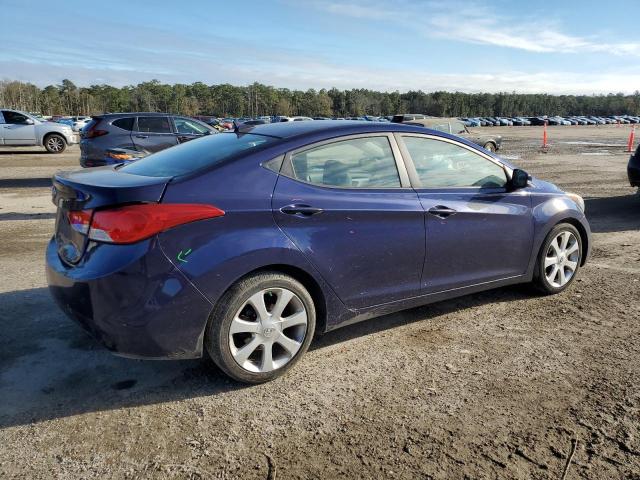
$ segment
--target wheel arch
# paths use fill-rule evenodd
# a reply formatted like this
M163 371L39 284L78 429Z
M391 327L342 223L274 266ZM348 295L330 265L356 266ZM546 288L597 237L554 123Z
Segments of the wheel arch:
M567 217L555 223L554 227L562 223L567 223L573 226L577 229L579 233L581 238L583 255L582 256L580 266L584 266L586 262L587 258L587 254L590 250L590 241L589 236L584 226L581 222L576 219L572 217Z
M43 146L49 136L56 135L62 138L66 145L68 146L68 143L66 137L62 133L54 131L49 131L44 134L42 138Z
M230 284L220 297L224 296L234 285L245 278L259 273L270 272L281 273L290 276L299 282L307 289L313 300L316 311L316 335L325 333L327 329L327 300L323 291L320 285L316 279L302 268L288 264L281 264L276 263L261 266L245 273L231 282Z

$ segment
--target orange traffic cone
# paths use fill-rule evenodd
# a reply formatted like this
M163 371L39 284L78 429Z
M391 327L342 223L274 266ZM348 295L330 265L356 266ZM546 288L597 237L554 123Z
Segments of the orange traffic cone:
M543 142L542 146L543 148L547 148L547 121L544 122L543 133Z
M631 152L633 151L633 147L635 136L635 124L633 124L632 127L629 137L626 151L630 153Z

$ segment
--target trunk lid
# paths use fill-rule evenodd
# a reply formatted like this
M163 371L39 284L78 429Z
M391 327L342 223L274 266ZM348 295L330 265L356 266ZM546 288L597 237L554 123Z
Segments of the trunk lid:
M88 242L88 234L72 224L70 217L70 212L90 212L82 214L90 216L92 211L99 208L136 203L142 203L159 202L171 177L148 177L120 172L114 167L104 167L77 171L56 173L53 178L52 201L57 207L55 237L60 258L68 264L75 264L81 260Z

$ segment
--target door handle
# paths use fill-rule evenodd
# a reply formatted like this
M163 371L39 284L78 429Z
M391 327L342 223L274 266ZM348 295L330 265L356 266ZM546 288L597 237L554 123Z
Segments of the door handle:
M135 135L136 138L145 139L149 137L148 135Z
M312 207L308 205L298 204L292 204L280 208L280 211L285 214L309 217L323 212L323 209L319 208Z
M443 219L453 215L457 213L457 211L448 207L440 205L438 205L429 209L428 212L433 215Z

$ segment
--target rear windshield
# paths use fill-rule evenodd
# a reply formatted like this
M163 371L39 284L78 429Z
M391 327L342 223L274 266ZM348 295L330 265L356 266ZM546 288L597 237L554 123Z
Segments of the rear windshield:
M121 168L128 173L146 176L163 177L171 177L184 175L219 163L243 153L252 153L280 140L277 138L253 134L236 134L231 132L207 136L181 144L151 155Z

